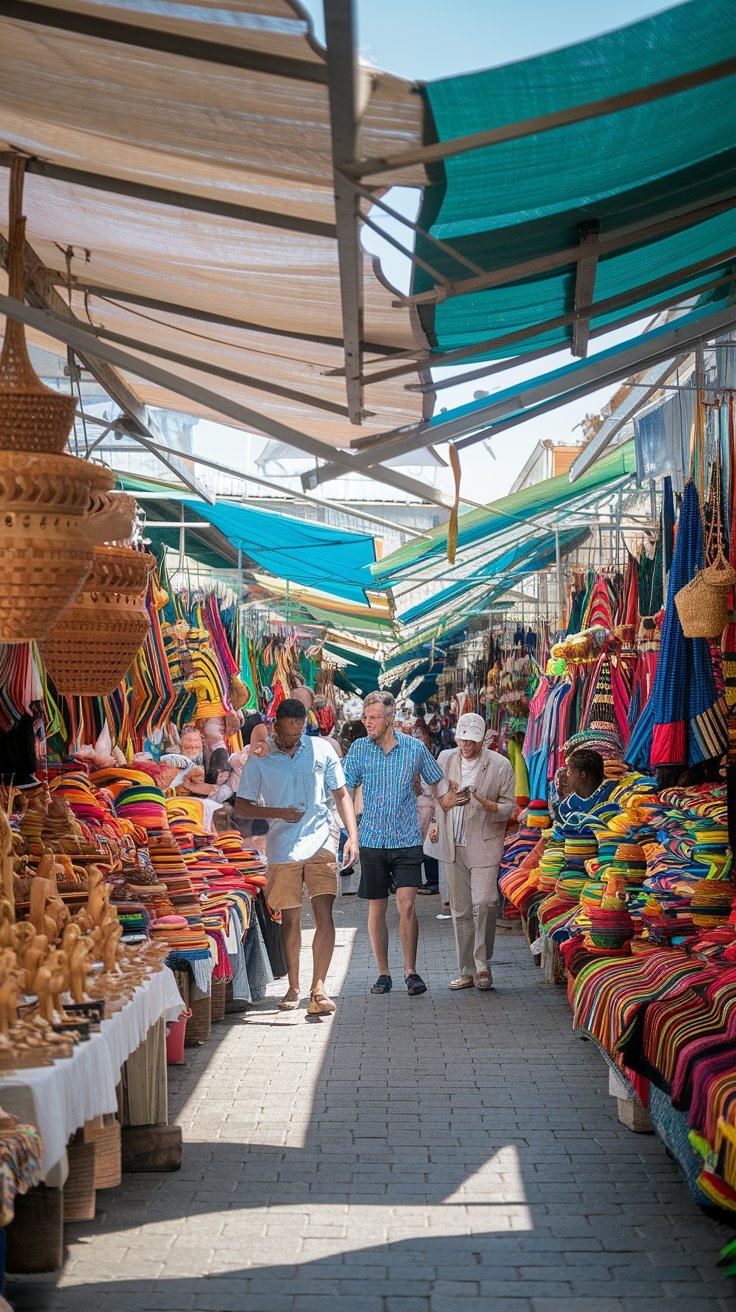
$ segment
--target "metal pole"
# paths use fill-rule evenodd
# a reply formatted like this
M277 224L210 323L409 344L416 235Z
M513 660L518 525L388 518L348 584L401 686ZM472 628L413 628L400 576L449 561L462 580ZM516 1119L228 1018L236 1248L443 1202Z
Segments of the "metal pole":
M183 573L185 556L185 535L186 531L185 512L183 502L180 507L179 551L179 571Z
M557 583L559 620L558 629L560 632L563 626L564 604L564 583L562 575L561 554L560 547L559 528L555 526L555 554Z
M360 424L363 416L362 345L363 339L363 257L359 236L359 197L341 169L353 163L358 154L358 74L355 45L355 0L325 0L324 10L334 192L343 335L345 352L345 377L349 418L353 424Z

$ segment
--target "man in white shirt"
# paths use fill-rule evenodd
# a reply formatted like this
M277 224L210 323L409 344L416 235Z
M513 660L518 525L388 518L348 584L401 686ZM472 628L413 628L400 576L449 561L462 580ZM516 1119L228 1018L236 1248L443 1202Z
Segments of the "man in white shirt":
M440 753L438 763L448 781L448 791L436 802L435 813L439 834L439 859L444 862L457 948L459 975L448 986L454 990L474 987L486 991L493 987L490 965L495 939L498 898L498 873L507 823L516 808L514 770L506 758L484 746L486 723L480 715L467 713L459 717L455 733L457 747Z
M358 845L357 829L352 801L347 791L342 766L333 749L321 737L308 737L305 732L306 710L301 701L288 698L277 711L270 751L258 757L253 751L243 767L234 814L239 819L264 819L270 821L266 846L268 865L267 902L281 912L283 940L288 969L289 988L279 1007L286 1012L299 1006L300 923L304 887L310 897L315 926L312 949L313 973L308 1010L309 1014L331 1014L336 1006L325 990L325 981L335 944L333 905L337 890L337 829L334 812L336 807L348 834L344 855L346 864L355 859Z

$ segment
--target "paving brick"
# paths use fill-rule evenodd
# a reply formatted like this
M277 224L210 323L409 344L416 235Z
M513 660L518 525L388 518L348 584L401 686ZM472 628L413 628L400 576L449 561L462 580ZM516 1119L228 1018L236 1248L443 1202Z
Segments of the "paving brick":
M365 932L365 907L348 898L338 903L335 978L345 975L335 1018L318 1026L305 1025L303 1011L281 1016L274 1008L284 982L243 1017L228 1018L202 1049L188 1051L185 1066L169 1070L172 1111L184 1128L184 1168L174 1176L126 1177L122 1188L99 1195L96 1222L68 1228L69 1260L61 1280L9 1286L16 1312L361 1312L640 1312L727 1312L734 1289L715 1265L726 1233L699 1213L658 1141L632 1135L619 1125L597 1048L572 1033L565 992L544 986L521 937L500 938L494 968L499 991L488 999L447 990L456 968L451 927L421 905L420 969L430 993L412 1002L398 986L386 999L367 994L375 975ZM306 976L310 932L304 932Z

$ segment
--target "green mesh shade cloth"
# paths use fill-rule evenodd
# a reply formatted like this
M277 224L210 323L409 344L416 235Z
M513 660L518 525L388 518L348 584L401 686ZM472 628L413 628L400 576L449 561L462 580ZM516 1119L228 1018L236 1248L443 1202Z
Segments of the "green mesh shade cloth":
M733 222L730 212L703 214L734 191L736 156L733 131L736 79L732 74L632 107L450 157L432 166L432 183L425 191L419 217L419 227L453 246L487 273L516 269L519 264L578 246L581 224L596 223L603 241L620 228L630 228L630 239L600 253L594 284L594 302L625 295L629 303L594 314L591 329L610 328L663 296L643 289L654 278L672 277L665 293L673 304L715 277L732 257ZM446 141L632 92L716 65L736 55L736 24L732 0L692 0L630 26L580 44L507 66L427 83L424 87L428 140ZM465 292L418 308L429 345L437 351L458 349L510 332L529 332L522 342L483 353L491 359L570 343L572 326L549 323L574 309L575 263L569 259L501 286ZM419 235L415 252L452 282L475 276ZM688 222L674 230L646 233L645 227L687 209ZM413 293L424 293L436 286L432 276L415 265ZM709 270L691 271L690 265L712 260Z
M493 580L504 575L505 587L511 587L522 578L550 566L556 559L556 542L554 536L549 534L525 537L468 578L460 581L418 604L400 615L401 622L408 625L439 611L443 611L449 604L463 596L467 596L487 584L477 600L486 599L494 591L498 596L498 586L493 586ZM589 536L589 529L584 527L566 530L559 533L560 552L564 555L583 542Z
M637 468L633 441L628 441L614 448L593 465L575 484L571 484L567 473L557 476L490 503L486 509L467 512L459 517L458 536L458 557L468 548L484 543L491 549L495 541L503 551L530 528L524 520L535 519L593 497L597 490L612 489L631 477ZM431 541L418 541L406 544L372 566L376 587L387 587L401 575L409 576L427 566L435 567L437 558L447 555L447 527L442 526L430 532Z

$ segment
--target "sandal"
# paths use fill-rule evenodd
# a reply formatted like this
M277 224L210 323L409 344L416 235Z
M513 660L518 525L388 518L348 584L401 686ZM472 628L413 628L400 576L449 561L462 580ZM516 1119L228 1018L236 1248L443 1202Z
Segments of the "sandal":
M493 979L490 970L482 970L477 973L474 978L474 983L476 988L482 991L487 991L493 988Z
M279 1004L278 1009L285 1012L294 1010L298 1008L300 1000L300 996L296 990L290 988Z
M407 986L407 991L410 996L416 996L427 992L427 986L418 974L414 973L405 976L405 982Z
M448 987L452 990L455 991L472 988L474 987L474 981L472 977L468 976L461 976L453 980L451 980Z
M322 989L317 989L311 993L310 1000L307 1009L308 1014L312 1015L319 1014L333 1014L336 1010L336 1005Z
M390 992L392 988L392 977L388 975L380 975L372 987L370 991L373 994L386 994Z

